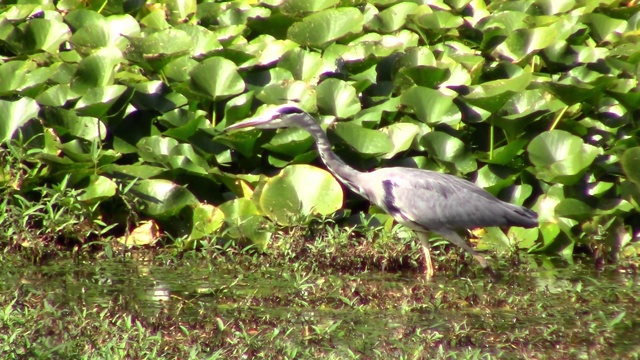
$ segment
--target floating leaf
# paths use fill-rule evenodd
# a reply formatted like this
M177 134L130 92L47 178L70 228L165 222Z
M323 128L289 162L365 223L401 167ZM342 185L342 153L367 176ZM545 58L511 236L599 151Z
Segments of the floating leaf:
M315 83L320 76L323 69L324 63L322 56L319 53L311 52L301 48L296 48L285 53L280 59L278 63L278 67L289 70L296 80L308 81Z
M77 110L78 114L82 115L98 117L103 116L126 90L126 86L120 85L112 85L103 87L89 89L80 99L76 105L75 109Z
M0 112L3 121L0 122L0 144L4 143L12 138L16 130L38 114L40 108L34 100L25 97L13 102L4 100L0 100Z
M620 161L624 172L629 180L633 182L638 185L640 185L640 147L634 147L626 150L623 154Z
M31 50L40 50L52 53L57 53L61 44L69 39L71 35L71 31L67 25L61 21L38 18L29 20L25 29L25 38L24 39L26 47Z
M294 23L288 30L287 35L288 38L302 45L315 46L321 46L349 34L361 32L364 19L362 14L357 8L341 7L343 8L332 9L321 11L304 18L301 22Z
M245 198L239 198L224 203L220 205L220 210L225 214L225 221L228 226L227 236L240 240L248 241L254 244L261 250L265 249L272 234L268 227L268 223L264 217L260 215L253 201Z
M130 234L117 238L117 241L122 244L130 247L135 246L139 246L152 245L159 239L160 231L158 226L155 221L145 221L141 222L139 226L134 229Z
M360 102L357 97L356 90L350 85L342 80L330 78L324 81L316 88L317 98L317 106L326 113L341 118L347 118L352 116L359 112L361 108Z
M411 123L396 123L380 129L380 131L387 134L393 145L393 149L383 156L384 159L389 159L401 152L409 149L415 138L420 132L419 126Z
M399 29L405 25L408 16L413 14L419 6L417 4L409 2L401 2L382 11L375 15L366 25L373 30L384 33L390 33Z
M282 12L288 14L313 13L332 7L339 3L339 0L287 0L282 4L281 9Z
M575 199L564 199L557 204L555 208L555 212L558 217L564 217L581 221L581 220L585 220L591 217L593 213L593 209L585 203L579 200Z
M394 146L389 137L389 136L382 132L375 130L363 128L362 126L351 123L337 123L333 131L348 144L352 148L363 155L376 156L386 154L392 151Z
M116 68L123 59L121 51L114 47L101 48L85 58L78 64L77 70L73 78L71 88L75 92L81 94L87 92L90 88L106 86L112 84L115 76Z
M411 107L414 111L418 119L430 125L443 124L455 125L461 121L461 114L458 108L453 101L456 96L450 95L446 95L437 90L416 86L406 91L402 96L401 100L403 105Z
M237 68L233 62L224 58L218 57L213 57L207 59L192 69L190 73L190 88L196 92L204 95L213 100L238 94L245 90L245 84L242 78L237 72Z
M198 202L191 192L184 187L176 184L169 180L160 179L139 180L132 188L132 192L138 199L142 205L140 209L143 213L159 218L165 219L176 215L186 206L193 206L198 204Z
M467 173L473 171L477 168L477 164L471 153L466 151L465 144L459 139L446 133L438 131L428 133L420 139L420 143L426 148L429 153L429 155L441 161L455 166L456 170L462 173Z
M307 165L293 165L285 168L276 176L268 180L263 189L260 198L260 207L270 218L282 225L292 225L294 220L299 220L313 214L328 215L340 209L343 202L343 193L342 188L335 178L327 171Z
M568 182L571 183L577 179L572 178L568 179L564 177L572 177L582 172L591 164L600 151L596 147L584 143L582 139L563 130L553 130L551 131L543 132L532 140L527 148L529 158L536 168L538 172L537 176L546 181Z
M89 185L85 188L83 190L82 194L77 198L81 201L90 202L94 202L114 196L116 194L117 186L115 182L104 176L94 175L89 177Z
M193 222L192 220L193 227L189 236L189 239L196 240L213 234L221 228L224 222L225 216L221 209L209 204L199 204L194 208L193 217Z

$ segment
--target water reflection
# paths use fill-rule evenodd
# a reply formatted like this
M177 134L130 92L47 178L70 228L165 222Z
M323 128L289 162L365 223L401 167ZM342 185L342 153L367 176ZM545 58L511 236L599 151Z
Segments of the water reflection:
M631 346L640 335L640 317L635 303L640 285L638 277L618 271L614 266L598 273L590 266L569 265L542 258L527 257L520 267L509 269L500 283L494 283L484 277L462 278L445 273L428 282L416 274L370 271L351 275L329 270L291 266L287 268L254 265L238 265L227 259L192 258L164 264L156 261L125 259L90 261L61 260L41 266L18 266L3 272L0 287L2 291L42 292L54 303L82 306L98 305L107 307L116 299L123 308L137 309L142 315L152 317L165 311L185 322L216 322L220 328L234 321L244 321L257 329L284 324L295 333L295 339L319 338L341 334L342 340L333 340L338 347L356 341L364 347L381 340L394 342L407 337L429 342L466 341L471 345L481 341L498 344L538 337L553 338L579 332L587 337L609 332L611 338L622 347Z

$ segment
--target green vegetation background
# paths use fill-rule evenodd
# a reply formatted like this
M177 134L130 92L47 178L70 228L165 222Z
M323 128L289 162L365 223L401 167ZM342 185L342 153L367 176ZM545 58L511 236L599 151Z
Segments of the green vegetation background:
M507 235L491 230L482 237L480 246L572 255L578 249L605 260L638 254L640 155L638 120L640 101L638 82L640 8L635 2L554 0L495 1L461 0L419 2L322 0L198 2L194 0L144 1L65 1L55 2L19 1L0 8L0 179L1 189L0 240L6 248L25 248L40 252L55 244L85 245L113 237L123 242L145 244L155 241L158 229L180 247L191 248L217 239L241 241L265 249L279 228L308 224L311 219L333 217L339 224L380 224L389 229L392 220L352 194L343 194L335 180L321 168L310 137L302 131L222 133L225 126L254 115L264 105L294 101L315 116L328 131L339 155L359 170L398 165L440 170L468 178L505 200L528 206L540 213L540 229L514 229Z

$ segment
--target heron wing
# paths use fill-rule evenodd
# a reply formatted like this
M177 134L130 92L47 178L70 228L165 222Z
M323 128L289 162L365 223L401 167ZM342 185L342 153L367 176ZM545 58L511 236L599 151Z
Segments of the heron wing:
M436 231L440 229L466 229L491 226L522 226L529 227L537 225L536 214L528 209L501 201L469 181L451 175L419 169L403 168L384 168L370 173L372 181L379 182L378 194L370 194L371 200L386 210L398 220L407 223L408 221L423 228Z

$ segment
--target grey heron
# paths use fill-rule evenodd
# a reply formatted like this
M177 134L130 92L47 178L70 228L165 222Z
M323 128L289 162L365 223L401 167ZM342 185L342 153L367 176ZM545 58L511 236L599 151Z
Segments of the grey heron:
M398 222L415 231L421 242L426 276L431 278L434 273L427 232L433 232L463 249L476 259L485 271L496 277L486 259L467 244L457 231L485 227L500 227L515 226L529 228L538 226L537 213L529 209L502 201L471 182L452 175L421 169L398 167L381 168L370 172L360 172L348 165L334 153L326 134L311 115L294 105L284 104L270 109L259 116L228 126L225 131L249 127L260 129L274 129L286 127L299 127L309 132L315 141L319 156L329 171L347 187L387 212Z

